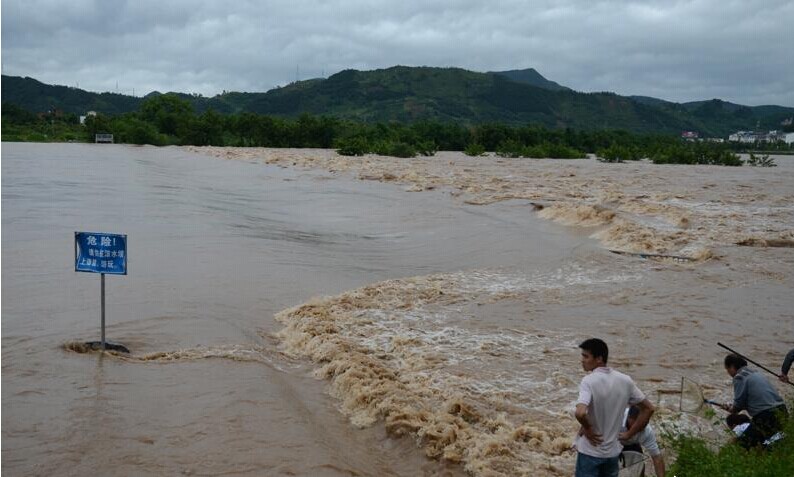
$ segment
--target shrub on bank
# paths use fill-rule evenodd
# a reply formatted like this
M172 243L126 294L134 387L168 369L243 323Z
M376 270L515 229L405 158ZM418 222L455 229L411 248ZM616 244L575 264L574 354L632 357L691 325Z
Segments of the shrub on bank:
M586 157L585 153L572 147L563 144L546 142L530 146L526 146L519 142L514 140L507 140L500 143L496 150L496 154L501 157L512 158L524 157L527 158L543 158L566 159L577 159Z
M510 158L516 158L521 157L524 147L521 143L515 140L507 140L500 143L496 150L496 154L501 157Z
M385 140L376 142L371 145L364 137L351 137L337 141L337 153L346 156L362 156L368 153L374 153L379 155L397 157L411 158L417 156L417 148L413 145L407 142L401 141L389 141ZM424 142L419 145L419 151L422 155L431 156L435 154L435 145L431 142Z
M739 157L727 148L719 144L705 143L686 144L683 143L665 146L661 146L649 156L654 164L685 164L740 166L744 163Z
M478 143L471 143L465 147L464 154L475 157L485 155L486 153L485 147Z
M167 138L163 135L159 134L156 128L150 123L135 118L131 118L126 121L118 124L114 129L114 140L120 143L124 143L141 145L146 144L161 146L167 144Z
M586 154L578 150L563 144L551 143L546 142L537 145L524 147L521 152L521 157L536 158L572 159L586 158Z
M548 143L545 145L546 157L558 159L579 159L586 158L586 154L572 147L567 146L563 144L553 143Z
M398 142L387 143L386 149L378 153L380 154L394 157L409 158L415 157L417 153L415 148L412 145L405 142L398 141Z
M416 154L415 150L409 145L405 143L388 141L384 140L385 141L378 141L371 147L370 152L383 156L406 157L414 157Z
M745 162L747 165L755 167L776 167L777 165L774 161L774 159L770 158L769 155L757 156L751 152L748 159Z
M639 149L634 147L614 144L609 147L601 150L597 152L597 158L599 162L616 163L621 163L627 161L635 161L641 159L642 155Z
M416 149L419 154L423 156L434 156L438 149L438 148L434 141L430 140L426 141L421 141L416 144Z
M346 156L362 156L369 152L369 146L365 138L359 137L352 137L341 139L337 142L337 153Z

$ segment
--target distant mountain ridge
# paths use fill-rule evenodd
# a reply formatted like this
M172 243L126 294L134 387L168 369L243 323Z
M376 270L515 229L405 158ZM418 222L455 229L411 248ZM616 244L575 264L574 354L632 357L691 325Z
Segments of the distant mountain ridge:
M71 113L82 114L91 110L108 114L120 114L138 109L141 102L141 98L111 93L95 93L72 87L46 84L32 78L2 75L2 102L15 104L33 113L43 112L55 108Z
M738 129L766 128L777 129L781 121L794 115L794 108L775 106L749 107L716 100L680 104L647 97L625 97L610 93L580 93L548 80L533 69L480 73L456 68L414 67L397 66L373 71L344 70L327 78L300 81L262 93L230 92L208 97L175 93L191 103L197 112L211 109L225 114L246 112L291 117L306 113L370 122L433 120L470 124L497 122L515 125L530 123L556 128L568 127L581 130L622 129L635 132L677 134L684 130L698 131L703 135L723 137ZM54 108L78 114L91 110L107 114L120 114L137 110L144 98L108 93L93 93L71 87L47 85L34 79L3 75L2 80L2 100L33 112L39 112Z
M571 89L549 80L544 77L533 68L527 68L529 69L500 71L489 72L489 73L504 76L516 82L523 83L553 91L572 91Z

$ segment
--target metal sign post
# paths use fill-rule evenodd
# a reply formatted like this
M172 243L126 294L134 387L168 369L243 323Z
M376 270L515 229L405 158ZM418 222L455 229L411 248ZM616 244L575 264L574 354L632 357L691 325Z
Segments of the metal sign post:
M83 232L75 232L75 272L100 273L101 337L101 342L88 342L87 345L95 349L129 352L127 348L120 344L106 341L105 325L105 274L127 275L127 236L118 234Z
M105 332L105 273L100 274L101 278L101 347L103 350L107 349L106 343Z

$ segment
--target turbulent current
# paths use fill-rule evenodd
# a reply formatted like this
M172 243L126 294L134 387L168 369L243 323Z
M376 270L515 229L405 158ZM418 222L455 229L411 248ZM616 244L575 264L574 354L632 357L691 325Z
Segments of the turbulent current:
M594 335L609 342L611 365L631 375L659 409L653 425L667 429L685 428L719 440L725 434L702 417L678 412L676 392L683 376L700 385L708 398L726 400L730 391L717 341L728 343L774 369L794 343L794 157L777 157L778 168L602 164L592 160L526 160L441 153L432 158L339 157L333 151L20 144L2 144L2 469L12 475L108 473L124 475L198 474L285 475L571 475L575 456L570 448L577 427L571 413L580 377L577 343ZM131 355L94 353L82 344L99 333L99 277L74 272L73 233L79 230L128 234L129 276L107 278L108 337L131 348Z

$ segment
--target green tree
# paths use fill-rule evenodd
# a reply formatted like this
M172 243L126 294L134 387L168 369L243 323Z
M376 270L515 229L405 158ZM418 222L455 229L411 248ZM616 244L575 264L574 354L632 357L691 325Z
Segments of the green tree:
M142 103L139 112L141 118L155 125L161 133L173 136L181 137L187 132L186 127L190 121L193 115L193 110L192 105L188 101L181 98L176 94L170 93L148 98Z
M114 129L111 118L102 114L88 116L85 121L85 137L88 142L94 142L96 134L114 134Z
M112 123L112 128L115 135L114 140L121 143L162 145L166 144L163 136L159 134L155 126L132 115L126 115L115 119Z
M224 144L223 140L224 124L223 117L210 108L197 117L190 117L187 121L184 131L180 138L181 144L187 144L201 146L211 145L216 146L221 146Z
M2 122L9 122L17 124L31 124L36 122L37 118L35 115L14 104L6 102L2 102Z
M337 146L337 153L341 155L350 156L362 156L369 152L369 146L365 138L358 136L360 137L352 137L339 140Z

